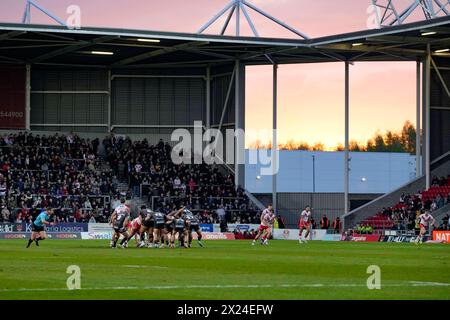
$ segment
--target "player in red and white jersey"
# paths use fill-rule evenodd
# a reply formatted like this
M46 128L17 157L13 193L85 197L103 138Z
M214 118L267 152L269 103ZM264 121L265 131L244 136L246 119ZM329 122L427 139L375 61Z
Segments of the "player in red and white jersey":
M416 240L416 244L421 243L423 242L423 238L426 233L429 226L433 226L435 224L435 220L428 210L425 210L424 214L419 215L417 219L419 220L420 226L420 231L419 235Z
M311 215L312 215L310 206L306 206L304 210L302 211L298 226L299 226L299 243L303 243L303 242L307 243L307 239L310 233L311 221ZM306 232L304 237L302 240L302 235L304 230L306 230Z
M267 208L262 211L261 216L261 223L258 229L258 233L257 234L252 242L253 246L257 240L261 238L261 244L268 244L268 240L267 240L270 236L272 231L271 228L275 220L275 215L273 212L273 208L272 204L269 204Z
M134 236L138 247L138 245L140 244L140 234L142 223L142 217L140 214L139 216L131 221L129 228L129 235L127 239L127 244Z

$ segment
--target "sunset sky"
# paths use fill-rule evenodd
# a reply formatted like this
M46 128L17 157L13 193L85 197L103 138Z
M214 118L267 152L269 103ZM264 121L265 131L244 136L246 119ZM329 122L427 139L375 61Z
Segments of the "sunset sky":
M309 143L321 142L330 148L344 141L344 63L328 63L290 66L279 66L279 127L280 143L290 139L305 141ZM415 124L415 63L404 62L400 63L359 63L351 66L351 140L366 141L378 130L383 131L390 129L398 130L407 119ZM124 1L98 0L35 0L61 18L66 17L66 8L70 5L79 5L82 13L82 26L97 26L187 32L196 32L207 20L224 7L228 0L128 0ZM315 37L367 29L367 9L370 4L370 0L348 0L342 1L320 0L248 0L283 21L311 37ZM271 67L249 67L247 71L246 122L246 129L270 129L272 124L272 112ZM0 0L0 22L20 22L26 0ZM264 18L249 12L261 36L292 37L290 33L286 32ZM54 23L42 14L34 9L32 15L32 23ZM242 35L250 35L250 29L242 18ZM207 32L217 33L220 27L220 22ZM397 2L403 5L411 1L401 0ZM229 30L229 34L234 33L234 23Z

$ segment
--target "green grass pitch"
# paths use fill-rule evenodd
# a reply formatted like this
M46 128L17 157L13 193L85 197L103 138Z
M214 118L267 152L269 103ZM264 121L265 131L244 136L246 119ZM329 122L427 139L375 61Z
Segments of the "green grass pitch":
M2 240L0 244L0 299L203 299L446 299L450 299L450 246L437 244L375 243L313 242L301 245L294 241L271 241L269 246L251 246L249 241L205 241L205 248L197 247L196 241L192 249L136 249L133 241L128 249L109 249L109 241L49 240L42 242L40 247L25 248L26 240ZM381 268L381 290L368 290L367 285L367 267L375 264ZM69 274L65 273L69 265L78 265L81 271L81 290L68 290L66 284Z

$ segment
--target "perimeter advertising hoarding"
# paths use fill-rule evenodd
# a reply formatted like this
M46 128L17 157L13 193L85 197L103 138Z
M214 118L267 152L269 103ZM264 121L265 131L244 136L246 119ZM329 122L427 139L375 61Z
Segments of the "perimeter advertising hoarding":
M227 224L228 230L229 232L233 232L237 229L238 229L242 232L247 231L251 231L252 229L255 231L257 231L259 227L259 224ZM213 231L216 232L220 232L220 224L214 224L213 227Z
M81 239L86 240L111 240L112 238L112 234L111 230L109 231L98 231L82 232L81 235ZM234 234L232 233L209 232L202 232L202 240L235 240ZM197 239L197 235L194 231L193 234L193 239Z
M91 233L98 233L100 234L109 233L112 231L112 227L110 224L106 223L88 223L90 224L86 224L86 228L83 231ZM215 231L212 229L214 229L212 224L200 224L201 231L204 232L211 232Z
M341 241L341 235L328 235L327 230L319 229L312 229L308 238L308 240L327 241ZM299 240L299 229L273 229L273 235L274 239L279 240ZM303 234L307 233L305 230Z
M26 115L25 108L25 95L26 75L26 71L24 67L12 67L0 66L0 73L1 74L0 81L0 129L25 129L26 122L25 119Z
M82 232L81 235L81 239L86 240L111 240L112 238L112 231L108 231L110 232Z
M202 233L202 240L235 240L235 237L233 233L229 233L211 232L204 232L206 233ZM194 240L198 239L197 238L197 234L194 232L192 235Z
M388 242L409 243L415 242L417 238L417 236L385 236L379 241ZM425 242L429 240L429 238L428 236L424 236L423 238L423 242Z
M363 242L377 242L380 240L380 236L379 235L367 234L354 234L350 237L348 237L342 236L342 241Z
M59 223L53 226L49 225L45 227L47 232L52 233L76 232L83 232L88 231L88 224L86 223ZM26 224L26 229L23 231L27 232L31 232L31 229L32 225L30 224Z
M77 232L83 232L88 231L88 223L59 223L54 226L46 225L46 232L52 233ZM32 223L0 223L0 233L6 233L21 232L30 233L32 230Z
M16 223L1 223L0 226L0 233L5 233L20 232L24 231L24 228L22 224Z
M447 243L449 243L450 241L450 230L448 231L433 231L433 240L440 241L444 241Z
M298 240L299 236L298 238L299 231L296 229L274 229L273 232L273 238L277 240Z
M81 233L77 232L70 232L64 233L66 232L62 233L47 233L48 238L51 239L62 239L66 240L81 239ZM31 235L31 233L27 232L14 232L12 233L0 233L0 239L28 239Z

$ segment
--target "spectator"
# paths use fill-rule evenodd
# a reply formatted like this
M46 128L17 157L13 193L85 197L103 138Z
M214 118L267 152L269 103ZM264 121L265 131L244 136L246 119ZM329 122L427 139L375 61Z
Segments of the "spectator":
M320 227L321 229L325 229L325 230L329 229L329 220L325 214L324 214L320 221Z
M225 217L226 215L226 213L223 206L221 205L216 211L218 218L219 216L219 221L226 221Z
M3 205L1 208L1 213L2 221L6 223L9 222L11 222L11 213L9 209L5 206Z
M173 184L173 188L175 189L179 189L181 186L181 182L178 176L174 179Z
M92 211L92 205L88 197L87 197L83 205L83 208L86 209L91 209Z
M333 222L333 226L332 226L334 231L338 233L340 232L341 228L341 222L339 217L337 217Z
M220 221L220 228L221 232L228 232L228 227L227 223L225 219L221 220Z

